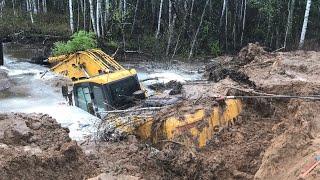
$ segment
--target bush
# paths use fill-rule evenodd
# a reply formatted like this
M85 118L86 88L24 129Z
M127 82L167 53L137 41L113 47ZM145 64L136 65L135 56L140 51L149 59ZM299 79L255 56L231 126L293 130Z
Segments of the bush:
M216 57L220 55L221 54L221 50L219 44L219 42L218 41L214 41L211 45L211 51L212 55Z
M66 54L74 53L78 51L82 51L84 50L97 48L97 41L94 33L90 32L80 31L71 36L71 40L67 41L66 43L64 42L58 42L54 43L53 51L52 51L54 56L56 56Z

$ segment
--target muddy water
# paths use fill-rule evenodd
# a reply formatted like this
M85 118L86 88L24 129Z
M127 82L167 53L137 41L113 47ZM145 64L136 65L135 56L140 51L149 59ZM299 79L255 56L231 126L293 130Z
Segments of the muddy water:
M36 47L16 44L4 44L4 66L0 66L0 68L8 72L9 78L11 84L10 91L0 92L0 113L14 112L35 113L43 113L48 114L57 120L61 125L70 129L70 137L77 140L81 140L88 136L92 135L96 129L95 126L99 123L99 119L76 107L72 106L68 106L65 100L62 96L60 87L57 84L61 78L61 77L49 72L43 76L44 72L49 70L48 68L40 65L29 63L31 58L35 55L39 53ZM158 80L149 81L143 82L147 85L156 82L167 82L171 80L183 81L201 79L201 74L194 72L186 72L183 68L165 69L158 65L157 68L147 68L142 64L130 64L128 63L123 66L137 69L139 73L138 75L140 79L144 79L158 77Z

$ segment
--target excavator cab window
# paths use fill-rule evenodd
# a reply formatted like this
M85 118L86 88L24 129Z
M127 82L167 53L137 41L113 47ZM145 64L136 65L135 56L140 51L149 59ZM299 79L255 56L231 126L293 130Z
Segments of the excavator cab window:
M139 90L141 90L139 82L135 76L134 76L127 78L108 84L111 95L112 101L113 106L118 109L124 109L130 107L134 101L133 93Z
M77 90L76 100L79 108L80 108L90 113L94 113L92 111L91 105L92 107L92 99L91 99L89 87L78 87Z
M92 90L94 97L95 105L97 109L98 112L105 111L105 100L103 91L101 87L94 85L92 86Z

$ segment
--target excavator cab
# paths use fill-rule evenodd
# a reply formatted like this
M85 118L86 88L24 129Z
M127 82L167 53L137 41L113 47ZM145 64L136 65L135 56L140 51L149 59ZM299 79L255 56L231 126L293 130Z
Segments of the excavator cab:
M109 110L121 109L125 109L134 105L138 101L140 96L136 96L137 92L141 91L141 89L138 78L135 74L135 76L131 76L112 82L104 84L98 84L93 82L89 82L79 83L75 84L73 88L74 100L76 106L92 114L97 115L101 112Z
M50 64L55 64L50 70L68 77L73 81L73 101L76 106L94 115L100 116L100 112L119 109L125 109L133 105L141 99L145 98L145 93L142 86L140 85L137 73L134 69L126 70L111 57L100 50L92 49L93 50L81 51L73 54L54 57L50 57L48 60Z

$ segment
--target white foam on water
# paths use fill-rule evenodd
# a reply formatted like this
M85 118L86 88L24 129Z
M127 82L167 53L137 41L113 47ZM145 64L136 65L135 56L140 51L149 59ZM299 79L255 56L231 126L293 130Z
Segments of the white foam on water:
M69 128L70 132L69 134L72 139L77 140L84 140L86 137L95 133L97 124L102 120L74 106L70 106L66 104L66 100L62 97L61 90L54 85L60 77L53 73L47 72L43 77L43 73L49 70L48 68L35 64L28 63L25 59L17 59L5 53L5 66L0 67L8 72L9 78L15 83L12 83L23 91L27 95L23 96L18 96L14 94L0 100L0 112L6 113L8 112L39 113L48 114L54 118L64 127ZM159 82L166 83L172 80L183 82L191 80L201 79L200 75L196 73L190 74L180 71L156 69L153 73L139 72L138 76L140 80L158 77L158 80L148 81L144 82L145 87L146 86L152 83Z

